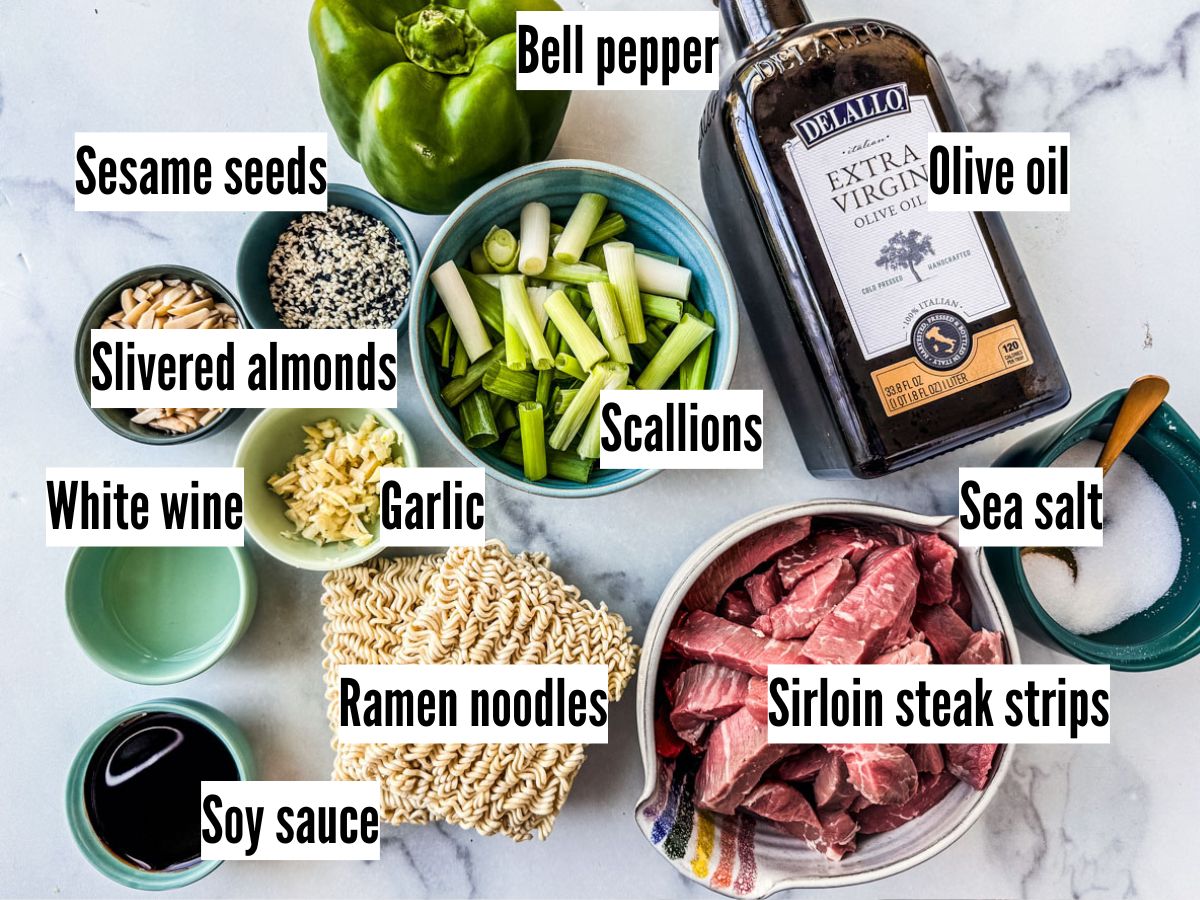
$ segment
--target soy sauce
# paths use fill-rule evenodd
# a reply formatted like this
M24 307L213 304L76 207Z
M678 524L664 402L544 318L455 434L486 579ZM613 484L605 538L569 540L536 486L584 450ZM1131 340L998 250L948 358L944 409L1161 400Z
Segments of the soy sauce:
M95 834L115 856L126 863L146 871L172 871L192 866L200 860L200 782L240 779L235 759L220 738L204 725L179 713L141 713L119 724L99 744L88 765L84 779L85 809Z

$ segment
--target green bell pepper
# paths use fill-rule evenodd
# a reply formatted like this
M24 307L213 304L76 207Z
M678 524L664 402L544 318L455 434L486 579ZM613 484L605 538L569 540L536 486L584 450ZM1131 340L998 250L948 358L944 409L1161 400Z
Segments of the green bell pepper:
M447 213L481 184L519 165L543 159L549 154L567 109L569 91L516 91L516 11L545 11L561 9L553 0L444 0L426 5L425 0L315 0L309 20L309 33L323 104L344 149L362 165L372 185L387 199L419 213Z

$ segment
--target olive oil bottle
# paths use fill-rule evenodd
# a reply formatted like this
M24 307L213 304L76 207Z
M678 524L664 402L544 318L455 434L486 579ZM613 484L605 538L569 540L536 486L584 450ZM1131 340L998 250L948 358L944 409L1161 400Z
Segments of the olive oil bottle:
M939 65L922 42L901 28L871 18L812 24L801 0L719 0L738 58L709 102L701 125L700 150L704 195L806 463L818 477L877 477L1064 407L1071 396L1067 380L1003 222L996 213L930 212L927 208L927 133L966 130Z

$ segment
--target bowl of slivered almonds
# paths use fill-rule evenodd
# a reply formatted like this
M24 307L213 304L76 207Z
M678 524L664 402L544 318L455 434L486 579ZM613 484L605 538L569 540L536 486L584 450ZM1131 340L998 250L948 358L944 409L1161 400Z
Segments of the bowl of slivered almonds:
M155 265L137 269L112 282L97 295L81 322L76 339L75 353L77 381L85 402L90 404L91 352L90 332L95 329L230 329L251 327L238 301L230 291L214 279L197 270L182 265ZM145 444L178 444L210 436L223 429L241 414L242 410L225 408L178 408L160 407L139 409L93 408L92 412L109 429L126 438Z

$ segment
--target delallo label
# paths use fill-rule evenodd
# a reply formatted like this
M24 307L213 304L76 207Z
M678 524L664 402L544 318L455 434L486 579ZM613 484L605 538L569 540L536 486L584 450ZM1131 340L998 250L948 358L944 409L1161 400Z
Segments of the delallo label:
M969 324L1007 309L1011 304L992 262L975 216L968 212L930 212L925 202L929 178L928 133L941 131L926 96L909 94L905 83L896 83L845 97L793 120L793 136L782 146L815 228L864 358L872 359L909 346L921 360L921 325L930 314L948 314L938 333L947 339L933 348L931 370L942 371L968 364L953 323Z

